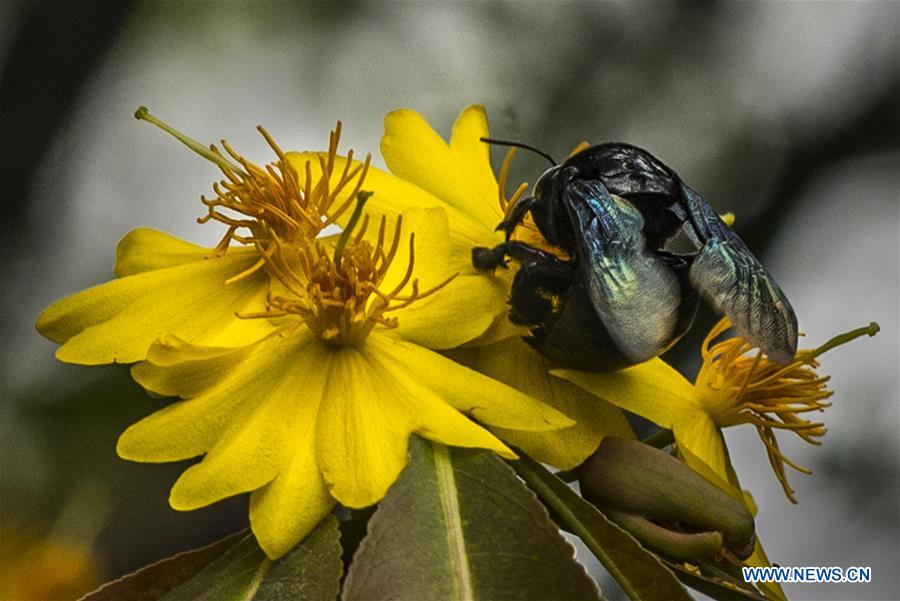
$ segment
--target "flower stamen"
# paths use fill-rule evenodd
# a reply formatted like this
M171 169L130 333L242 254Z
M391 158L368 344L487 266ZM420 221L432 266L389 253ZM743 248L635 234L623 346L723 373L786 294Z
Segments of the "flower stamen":
M407 265L398 283L388 293L380 289L400 246L402 218L398 216L389 249L384 249L387 238L385 217L381 218L375 245L363 238L370 219L362 214L363 206L372 193L359 191L354 211L330 254L323 240L314 239L289 245L277 237L273 238L272 253L263 254L269 272L285 285L291 296L270 294L267 303L270 309L266 316L293 314L299 316L324 343L335 346L352 345L362 342L376 325L393 328L398 326L397 317L388 317L386 313L405 307L436 292L450 281L452 277L423 292L419 290L418 280L413 280L415 257L415 235L410 233ZM402 294L407 288L411 288L408 294Z
M146 108L142 107L135 114L137 118L147 121L165 131L220 168L224 178L213 185L214 198L201 197L201 201L207 208L207 214L197 219L199 223L217 221L227 226L226 232L213 251L213 256L225 253L232 242L265 248L277 238L291 245L295 240L315 238L327 225L335 222L350 206L361 189L371 161L370 155L359 165L352 165L351 151L335 186L330 185L335 168L342 126L339 121L330 135L328 152L316 158L322 173L314 183L311 161L306 162L303 183L282 149L262 126L256 127L276 156L276 161L261 167L242 156L223 139L220 143L224 153L213 145L206 147L151 115ZM354 193L338 207L333 207L337 197L352 183ZM247 230L249 235L238 234L240 230ZM245 275L228 280L234 281Z
M784 465L803 473L810 473L809 469L796 463L783 453L775 436L775 430L791 431L807 443L819 445L827 430L822 422L811 421L802 416L811 412L822 412L832 404L824 401L834 393L826 388L829 376L819 376L814 369L820 367L816 357L828 350L865 334L872 336L878 331L877 323L836 337L814 350L801 351L789 365L781 366L772 362L759 351L753 356L746 355L754 347L740 337L733 337L714 344L713 341L731 327L731 321L724 317L711 330L701 346L703 364L695 382L698 398L720 428L745 423L753 425L765 446L769 461L787 497L796 504L793 490L788 484Z

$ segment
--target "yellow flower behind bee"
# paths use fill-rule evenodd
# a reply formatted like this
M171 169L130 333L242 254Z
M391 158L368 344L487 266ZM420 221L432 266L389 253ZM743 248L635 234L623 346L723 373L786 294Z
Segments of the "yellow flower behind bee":
M743 490L731 463L721 428L743 424L753 424L764 444L770 463L789 500L796 502L783 466L788 465L804 473L810 473L781 453L775 433L778 429L793 432L802 439L815 445L825 432L824 424L804 417L811 412L822 412L829 404L823 401L833 394L825 386L829 377L820 377L815 370L818 366L817 357L828 350L863 335L873 336L879 329L876 323L835 337L814 350L800 351L788 366L776 364L760 353L748 356L753 347L739 336L715 342L732 325L725 317L711 329L701 348L703 363L693 384L659 358L617 372L591 373L572 370L554 370L553 373L606 400L672 431L679 456L687 465L746 505L754 515L756 508L751 496ZM745 562L749 566L771 566L758 538L753 553ZM761 583L760 587L769 599L786 600L779 583Z
M826 389L827 377L820 377L815 371L818 356L830 349L863 335L873 336L879 329L875 324L837 336L816 349L798 352L794 360L786 366L776 364L760 353L748 356L753 347L738 336L714 343L732 324L724 317L710 332L702 346L703 364L693 384L659 358L617 372L593 373L559 369L554 373L622 408L642 416L664 428L671 429L678 447L688 452L688 457L700 460L723 481L731 480L731 468L721 429L742 424L753 424L765 446L770 463L789 500L796 502L786 477L785 464L805 473L810 473L781 453L775 434L777 430L793 432L806 442L817 444L826 431L822 423L806 419L809 412L821 412L830 404L823 401L834 393Z

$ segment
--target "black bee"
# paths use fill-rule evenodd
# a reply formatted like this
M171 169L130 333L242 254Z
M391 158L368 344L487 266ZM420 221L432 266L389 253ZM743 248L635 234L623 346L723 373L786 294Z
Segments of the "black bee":
M494 248L473 248L472 258L475 268L488 271L505 265L509 257L521 263L510 292L510 320L530 327L529 342L539 351L564 366L590 370L616 370L645 361L669 349L691 327L699 302L699 290L717 311L729 317L740 335L782 365L794 359L797 342L797 320L787 298L755 256L705 201L671 169L645 150L620 142L592 146L558 164L546 154L522 144L483 139L489 143L518 146L537 152L554 164L538 178L532 196L520 199L497 229L506 232L506 242ZM566 252L567 259L509 238L528 212L546 242ZM696 247L696 253L676 254L663 249L668 241L682 231Z

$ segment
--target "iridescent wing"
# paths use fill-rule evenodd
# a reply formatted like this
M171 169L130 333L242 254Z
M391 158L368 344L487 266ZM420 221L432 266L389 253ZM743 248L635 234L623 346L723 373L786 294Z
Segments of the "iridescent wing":
M690 269L690 281L717 310L729 317L740 335L747 341L761 349L771 359L781 364L787 364L794 358L797 346L797 320L789 301L770 275L737 235L726 225L700 195L682 182L681 186L689 219L702 245Z
M574 180L566 188L566 207L576 228L581 266L592 304L611 337L625 356L637 363L654 357L669 346L678 323L681 300L681 285L676 274L663 259L649 250L642 231L643 219L639 211L627 200L613 196L598 180Z

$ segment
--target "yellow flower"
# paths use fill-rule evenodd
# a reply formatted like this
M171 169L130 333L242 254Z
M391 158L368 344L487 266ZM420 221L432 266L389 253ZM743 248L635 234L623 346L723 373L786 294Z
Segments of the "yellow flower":
M664 428L672 430L678 448L686 454L689 465L695 459L702 461L720 480L731 481L732 472L721 429L746 423L754 426L765 446L769 461L788 498L796 503L786 477L785 464L806 474L810 471L793 462L781 452L775 434L777 430L791 431L810 444L820 444L817 439L825 434L824 424L806 418L809 412L822 412L829 404L823 400L834 394L825 387L829 377L816 374L817 357L828 350L865 334L872 336L879 330L876 324L837 336L816 349L798 352L794 360L787 366L776 364L760 353L748 356L753 347L740 337L729 338L717 343L712 343L731 326L725 317L710 332L702 346L703 365L693 385L671 367L658 358L618 372L592 373L560 369L554 373L622 408L642 416Z
M155 124L219 166L226 178L214 186L215 198L203 200L208 213L197 221L220 221L229 228L215 249L206 249L155 230L139 229L128 234L119 244L114 274L119 278L54 303L40 315L36 328L45 336L62 344L56 355L62 361L84 364L131 363L144 359L151 343L162 336L175 335L186 341L203 345L235 347L259 340L278 326L278 319L241 319L264 311L269 293L281 286L263 263L269 238L289 241L294 237L315 234L334 222L346 223L351 205L365 180L367 189L377 192L371 202L373 212L395 218L406 208L438 207L448 211L453 226L447 270L459 274L448 286L441 303L428 298L408 309L407 338L430 348L452 348L483 335L495 323L509 335L505 314L506 280L475 273L469 260L470 246L460 238L477 231L476 241L496 238L492 223L500 219L495 197L477 221L419 188L369 167L369 156L362 162L354 161L352 151L345 157L337 157L341 123L331 135L328 152L285 155L263 129L259 129L277 155L276 162L260 168L221 142L227 154L208 149L161 122L141 108L136 116ZM497 189L484 148L484 164L496 197ZM422 144L422 153L429 150L427 142L410 138L409 144ZM453 323L453 327L431 327L434 322ZM465 120L467 132L477 111ZM478 145L479 132L472 132Z
M877 323L837 336L816 349L798 352L793 362L786 366L775 364L760 353L748 356L752 346L738 336L712 343L731 326L724 318L709 333L702 346L703 364L693 384L659 358L616 372L593 373L558 369L554 373L622 408L642 416L673 432L679 457L689 466L737 499L743 501L755 516L756 507L748 491L743 491L730 459L720 428L742 424L751 424L756 428L765 446L770 463L788 498L795 502L793 491L788 485L784 468L785 464L805 473L810 471L793 462L780 451L775 434L776 430L792 431L811 444L820 444L817 439L825 434L824 424L805 418L806 413L823 411L832 392L826 389L827 376L821 377L816 373L817 357L828 350L865 334L872 336L878 331ZM767 566L771 564L758 538L753 553L744 563L751 566ZM768 598L780 600L786 598L778 583L759 583Z
M362 210L369 196L365 164L336 166L337 131L333 134L329 152L297 170L263 131L280 160L273 166L258 168L224 145L228 157L181 138L221 166L226 179L217 185L205 218L228 226L223 242L210 252L180 242L163 244L161 260L145 245L127 255L122 279L59 302L42 315L41 331L67 343L59 353L67 359L85 362L146 360L132 367L135 379L151 393L183 398L125 430L116 449L123 458L146 462L176 461L204 455L203 460L187 469L173 486L169 501L175 509L192 510L238 493L251 492L250 518L253 531L269 557L279 557L301 540L337 503L359 508L378 502L406 464L409 438L414 434L446 445L485 448L511 459L515 453L477 422L496 427L541 431L571 426L574 422L555 409L418 344L423 336L439 343L459 338L454 313L478 302L477 289L453 288L448 217L442 208L408 208L392 219L371 220ZM356 205L341 235L320 239L321 230L343 214L355 199ZM140 232L144 242L167 240L160 234ZM131 318L140 333L123 334ZM228 293L234 287L246 289L242 296ZM167 275L186 266L175 279ZM165 285L164 295L152 286Z
M185 398L132 426L119 438L118 453L126 459L151 462L174 461L205 454L203 461L185 471L171 490L170 502L175 509L191 510L235 494L251 491L250 520L261 546L272 557L280 556L305 536L337 502L352 507L364 507L380 500L406 464L408 440L412 433L447 445L487 448L509 458L515 455L499 440L467 416L487 424L515 429L542 430L570 426L571 419L527 396L406 339L404 307L430 295L439 303L443 284L432 275L444 273L447 222L444 213L435 209L404 212L403 222L416 230L408 245L400 244L399 226L390 236L382 219L378 244L372 245L357 233L331 244L318 240L275 247L266 264L273 263L286 292L271 297L268 311L284 316L285 323L261 341L235 349L191 345L171 337L152 345L147 361L134 367L134 378L152 393Z

